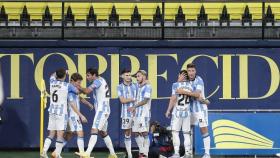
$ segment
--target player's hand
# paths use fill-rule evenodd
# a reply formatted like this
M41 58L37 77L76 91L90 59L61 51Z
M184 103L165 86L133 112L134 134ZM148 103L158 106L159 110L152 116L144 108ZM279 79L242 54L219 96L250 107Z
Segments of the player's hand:
M128 110L130 112L134 114L135 114L136 108L134 107L129 107Z
M88 122L85 116L81 115L83 116L80 116L82 123L87 123Z
M166 119L167 118L170 118L170 111L168 109L165 114Z
M94 108L95 107L91 104L89 104L90 111L92 111Z
M185 94L186 92L187 91L181 88L180 88L176 90L176 93L179 94Z

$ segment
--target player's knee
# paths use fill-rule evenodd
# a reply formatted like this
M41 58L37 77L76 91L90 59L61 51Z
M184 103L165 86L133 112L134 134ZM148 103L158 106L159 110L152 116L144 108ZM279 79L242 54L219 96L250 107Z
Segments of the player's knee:
M83 131L78 131L77 133L78 137L84 137L84 135Z
M202 134L207 134L208 132L208 128L206 127L201 127L200 129Z
M55 136L56 132L54 131L50 131L49 134L48 138L49 137L51 139L53 139Z
M125 130L125 136L130 137L131 135L131 131L129 130Z
M108 133L104 131L100 131L99 133L102 138L105 138L108 134Z
M91 130L91 134L98 134L98 129L92 128Z

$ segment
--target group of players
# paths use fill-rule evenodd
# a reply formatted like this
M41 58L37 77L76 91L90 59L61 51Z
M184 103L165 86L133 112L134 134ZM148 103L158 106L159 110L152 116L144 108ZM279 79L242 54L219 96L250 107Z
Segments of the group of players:
M63 69L58 70L50 77L50 96L49 119L48 126L49 134L44 143L44 147L40 157L47 158L47 151L56 135L55 151L50 155L54 158L60 158L61 150L76 132L77 136L77 143L79 152L74 153L83 158L90 158L91 153L97 141L98 134L102 137L106 145L110 152L109 158L117 158L113 146L111 139L107 132L108 120L110 113L110 92L106 80L99 75L97 69L88 68L86 76L91 85L85 89L81 87L82 76L78 73L71 74L70 83L65 82L67 71ZM191 134L191 122L194 124L199 124L203 137L205 152L204 158L210 158L209 150L210 148L210 139L208 131L207 101L204 96L204 84L202 79L196 75L196 69L194 64L187 64L187 70L180 71L177 82L173 84L169 105L165 115L169 118L172 111L171 125L174 150L173 158L179 158L179 148L180 146L179 131L183 131L184 136L185 158L192 157ZM149 132L149 124L151 116L151 98L152 88L147 78L147 73L143 70L139 70L135 75L137 83L133 83L131 77L131 71L126 69L121 72L121 77L123 81L117 88L119 98L122 105L121 112L122 129L124 130L125 137L124 142L126 149L128 158L132 158L131 145L131 135L134 134L136 142L139 148L139 158L148 157L150 142L148 134ZM84 150L84 136L82 124L88 121L80 111L80 101L91 109L95 108L95 114L92 126L90 139L87 150ZM93 105L81 97L80 94L88 94L93 92Z

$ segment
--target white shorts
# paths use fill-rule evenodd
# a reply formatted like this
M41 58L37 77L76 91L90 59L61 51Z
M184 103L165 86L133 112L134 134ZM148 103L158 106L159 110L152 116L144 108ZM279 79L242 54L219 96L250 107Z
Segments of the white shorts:
M149 126L150 118L148 117L134 117L133 119L132 128L132 132L138 132L140 133L145 132L149 132Z
M69 117L68 126L69 124L69 129L72 133L73 132L83 131L83 129L81 121L79 117L77 116L73 116Z
M108 127L108 119L110 114L109 113L105 113L101 111L97 111L94 118L92 128L97 129L100 131L102 131L106 132Z
M121 118L122 123L122 127L120 128L125 129L131 129L132 127L133 119L130 117L126 117L128 118Z
M184 132L190 132L191 125L190 122L191 124L190 120L190 116L184 117L185 118L181 117L178 117L174 115L172 115L171 124L171 129L172 131L176 131L178 132L182 130Z
M202 110L204 111L198 112L192 112L191 115L191 124L194 125L199 125L200 129L202 127L207 127L208 125L208 110L206 109Z
M62 131L66 130L67 126L67 123L68 119L67 115L61 116L53 114L49 114L48 130L52 131L56 130L54 131Z

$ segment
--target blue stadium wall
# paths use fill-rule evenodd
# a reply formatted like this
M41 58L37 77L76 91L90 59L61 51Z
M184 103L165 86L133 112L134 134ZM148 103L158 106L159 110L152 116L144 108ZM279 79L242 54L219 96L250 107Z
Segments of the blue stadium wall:
M280 49L278 41L215 41L0 41L0 60L2 67L6 100L3 105L8 115L6 122L0 126L0 148L39 148L40 106L40 83L43 78L46 82L47 90L49 85L48 80L51 73L62 67L69 69L71 73L78 71L85 77L86 67L97 67L104 78L106 78L111 88L111 114L109 120L109 132L115 147L124 147L123 136L120 126L120 104L117 98L116 86L120 83L119 72L124 68L131 68L132 72L136 72L139 68L147 70L153 90L152 97L152 121L158 121L163 125L167 125L171 122L163 116L167 107L172 83L176 81L178 71L185 68L187 63L194 62L197 66L198 75L204 79L205 87L205 92L211 101L210 110L219 110L228 112L209 112L209 126L211 138L211 153L216 154L234 154L238 155L251 154L267 155L276 153L280 146L280 129L279 125L280 114L276 112L280 107L280 94L278 90L280 78L279 68L280 64ZM84 125L86 144L88 140L94 112L89 111L86 107L82 106L81 111L89 118L89 123ZM195 141L196 153L200 154L204 151L199 131L196 127ZM98 141L97 147L105 147L103 141ZM67 147L76 147L73 139ZM47 111L45 111L45 128L47 125ZM83 81L83 87L89 84Z

